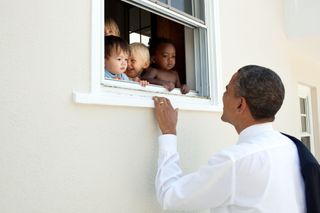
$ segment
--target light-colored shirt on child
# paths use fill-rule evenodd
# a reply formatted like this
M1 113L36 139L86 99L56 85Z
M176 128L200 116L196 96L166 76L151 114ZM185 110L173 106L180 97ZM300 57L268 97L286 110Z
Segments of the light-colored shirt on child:
M120 80L129 81L129 79L127 75L123 73L119 74L114 74L110 72L107 70L106 69L104 73L104 77L105 79L109 79Z

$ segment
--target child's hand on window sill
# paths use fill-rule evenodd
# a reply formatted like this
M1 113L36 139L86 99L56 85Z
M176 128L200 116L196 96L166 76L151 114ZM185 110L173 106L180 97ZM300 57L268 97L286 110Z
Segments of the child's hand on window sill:
M185 84L183 84L180 89L181 89L181 93L183 94L187 94L190 90L190 88Z

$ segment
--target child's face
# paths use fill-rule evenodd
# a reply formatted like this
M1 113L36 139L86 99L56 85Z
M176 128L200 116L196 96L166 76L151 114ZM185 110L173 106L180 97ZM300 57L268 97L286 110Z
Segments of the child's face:
M167 44L161 44L156 51L153 57L152 58L157 67L164 70L171 70L175 65L175 59L176 55L175 48L172 44Z
M105 68L110 72L114 74L121 74L125 72L127 68L128 56L128 54L122 51L120 51L117 55L117 52L113 50L111 56L107 56L105 60Z
M148 63L145 60L141 55L136 53L137 52L132 52L129 57L127 70L126 73L128 77L133 78L137 77L142 71L148 67Z

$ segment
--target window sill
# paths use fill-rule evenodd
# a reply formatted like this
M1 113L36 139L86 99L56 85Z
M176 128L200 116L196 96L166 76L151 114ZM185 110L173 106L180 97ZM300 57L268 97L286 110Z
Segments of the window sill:
M99 91L89 92L83 92L73 91L73 99L75 103L88 104L108 105L117 106L137 107L154 108L154 104L152 98L154 96L160 96L168 98L171 102L174 108L178 108L181 110L207 111L216 112L222 112L222 107L216 104L214 104L213 100L197 96L195 92L191 92L186 95L182 95L178 89L174 89L173 91L169 92L157 91L159 92L152 91L148 91L130 90L122 88L102 87Z

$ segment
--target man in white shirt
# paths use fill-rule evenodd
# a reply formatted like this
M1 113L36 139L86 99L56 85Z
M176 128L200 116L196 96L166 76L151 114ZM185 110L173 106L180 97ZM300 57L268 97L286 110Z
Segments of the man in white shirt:
M156 193L159 202L164 209L186 210L211 209L211 212L220 213L234 212L241 213L249 212L292 213L300 213L305 212L304 182L300 173L298 153L294 143L273 128L271 123L282 104L284 97L284 87L281 80L277 74L271 70L264 67L253 65L249 65L239 69L232 77L223 96L224 109L221 119L233 125L238 133L239 138L236 144L212 156L209 160L207 165L200 167L197 171L183 176L179 164L179 155L177 151L177 145L176 128L178 111L174 109L168 99L161 97L154 97L156 115L158 123L163 135L159 136L159 147L158 170L156 177Z

